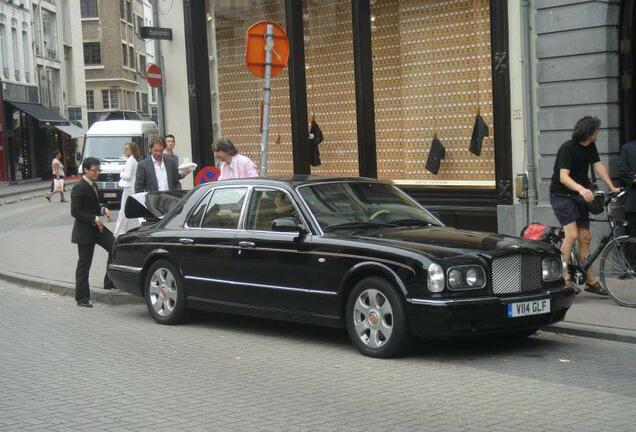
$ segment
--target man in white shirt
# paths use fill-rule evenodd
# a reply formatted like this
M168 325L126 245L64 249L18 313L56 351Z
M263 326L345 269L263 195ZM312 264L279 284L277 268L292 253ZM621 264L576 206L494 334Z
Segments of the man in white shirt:
M135 193L144 192L169 191L181 189L176 161L170 157L164 157L164 151L167 145L162 137L156 137L150 144L151 155L138 164L135 186Z

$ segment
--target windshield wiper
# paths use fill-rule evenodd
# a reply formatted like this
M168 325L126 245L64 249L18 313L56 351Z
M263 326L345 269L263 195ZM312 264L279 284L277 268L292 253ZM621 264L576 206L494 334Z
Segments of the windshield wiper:
M326 227L324 231L330 231L336 229L364 228L369 228L390 227L395 227L399 225L393 224L384 223L362 222L348 222L345 223L333 225Z
M398 226L437 226L437 225L431 222L424 221L416 219L401 219L397 220L394 220L390 222Z

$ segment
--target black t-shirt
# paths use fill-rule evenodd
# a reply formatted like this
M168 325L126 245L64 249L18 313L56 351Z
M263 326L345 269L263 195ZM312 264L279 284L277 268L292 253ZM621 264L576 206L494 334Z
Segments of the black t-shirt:
M577 195L577 193L563 185L560 180L560 169L566 169L570 170L569 175L575 182L587 188L591 188L591 182L588 176L590 171L590 165L600 161L599 155L595 143L585 147L570 140L562 144L559 149L556 157L550 189L550 193Z

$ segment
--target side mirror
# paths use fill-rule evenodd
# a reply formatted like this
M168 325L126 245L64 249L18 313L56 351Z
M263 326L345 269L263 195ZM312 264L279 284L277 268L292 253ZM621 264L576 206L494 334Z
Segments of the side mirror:
M307 232L306 228L298 223L295 218L289 217L275 219L272 223L272 230L276 232L294 232L298 233L302 236L306 234Z

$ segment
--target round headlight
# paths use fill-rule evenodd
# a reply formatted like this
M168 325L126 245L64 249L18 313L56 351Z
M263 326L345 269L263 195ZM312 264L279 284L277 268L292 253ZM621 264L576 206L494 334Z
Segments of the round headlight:
M456 270L451 270L448 275L449 280L448 281L449 287L454 289L459 287L463 284L462 275L461 271L454 269Z
M443 291L444 287L444 272L441 266L437 264L431 264L428 269L428 287L430 291L435 293Z
M470 268L466 273L466 280L467 284L471 287L474 287L483 285L483 274L481 270L474 268Z

